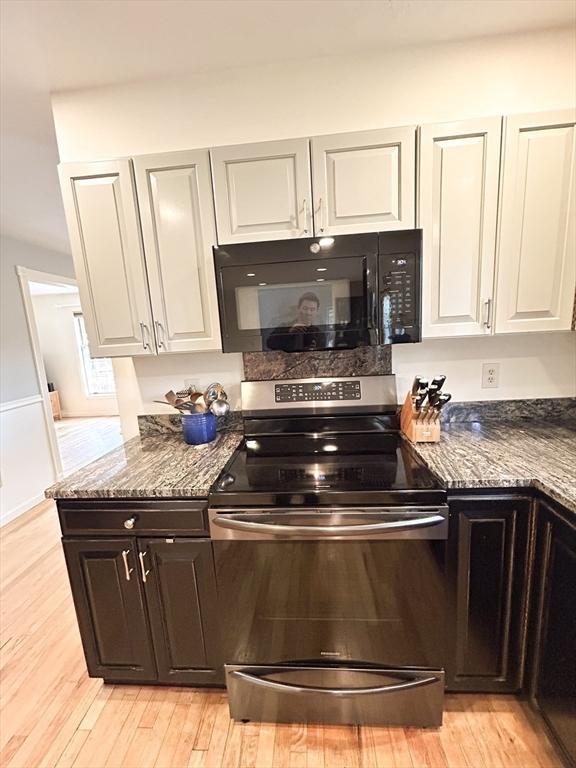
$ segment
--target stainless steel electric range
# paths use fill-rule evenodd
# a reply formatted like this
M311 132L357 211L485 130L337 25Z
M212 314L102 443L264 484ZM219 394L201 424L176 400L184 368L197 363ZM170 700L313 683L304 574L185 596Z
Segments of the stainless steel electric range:
M288 381L247 382L242 385L245 439L211 490L209 516L215 556L226 678L232 716L238 720L438 726L442 719L446 634L448 510L445 491L399 436L394 376Z

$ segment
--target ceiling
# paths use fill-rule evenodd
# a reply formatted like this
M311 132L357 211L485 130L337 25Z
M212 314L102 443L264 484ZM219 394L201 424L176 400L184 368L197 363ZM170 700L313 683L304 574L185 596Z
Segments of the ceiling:
M376 52L394 48L558 27L576 23L576 2L570 0L330 0L0 0L1 42L2 232L59 251L69 250L56 173L58 158L50 105L50 92L183 74L220 70L293 59Z

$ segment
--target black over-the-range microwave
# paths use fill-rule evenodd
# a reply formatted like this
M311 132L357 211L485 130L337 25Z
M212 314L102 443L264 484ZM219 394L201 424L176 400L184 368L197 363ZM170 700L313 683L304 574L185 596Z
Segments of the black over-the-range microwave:
M422 230L404 230L387 232L235 244L214 248L214 254L223 350L233 352L282 350L286 352L347 349L370 345L418 342L421 338L421 264Z

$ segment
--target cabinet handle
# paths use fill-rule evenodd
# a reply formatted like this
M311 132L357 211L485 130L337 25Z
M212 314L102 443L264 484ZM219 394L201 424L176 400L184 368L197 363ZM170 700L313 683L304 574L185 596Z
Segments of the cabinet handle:
M146 570L146 568L144 562L144 558L146 554L146 552L142 553L141 551L139 554L139 558L141 569L142 579L145 584L147 581L147 575L149 575L150 571L151 570Z
M320 197L319 200L318 210L320 221L319 233L323 233L325 228L324 215L324 209L322 197Z
M491 326L491 320L492 300L491 298L484 300L484 312L483 325L490 330Z
M148 336L148 329L145 323L141 321L140 321L139 325L141 330L142 344L144 349L147 350L150 348L147 340Z
M303 210L304 226L303 230L304 234L308 234L308 205L307 200L308 199L304 198L303 203Z
M156 330L157 334L158 346L161 348L165 348L165 341L164 343L165 336L164 329L160 321L156 320L155 321Z
M128 562L128 556L131 550L122 550L122 557L124 565L125 573L125 577L127 581L130 581L131 579L130 575L134 568L130 568Z
M131 530L133 529L136 522L136 516L133 516L125 520L123 524L126 529Z

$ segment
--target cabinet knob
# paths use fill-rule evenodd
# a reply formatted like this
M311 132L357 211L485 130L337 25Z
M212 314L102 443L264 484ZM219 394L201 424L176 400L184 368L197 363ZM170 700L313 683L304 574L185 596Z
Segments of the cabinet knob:
M124 527L129 530L133 529L135 525L136 521L136 516L132 516L124 521Z

